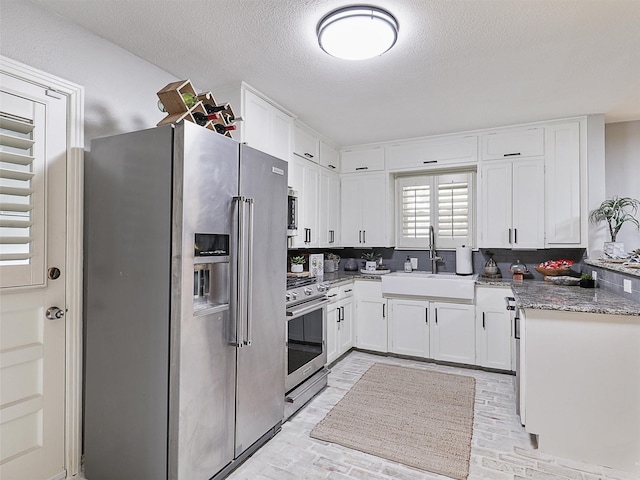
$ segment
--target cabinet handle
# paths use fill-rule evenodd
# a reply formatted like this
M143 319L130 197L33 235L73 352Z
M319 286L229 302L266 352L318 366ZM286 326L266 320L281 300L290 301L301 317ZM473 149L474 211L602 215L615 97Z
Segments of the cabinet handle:
M437 308L433 309L435 310L435 323L437 326L438 322L438 317L437 312L438 312Z
M363 232L362 238L363 236L363 242L361 243L366 243L366 230L361 231Z
M332 169L334 169L337 167L331 164L329 164L328 167Z
M329 243L333 243L334 242L333 237L334 239L333 234L333 230L329 230Z
M502 155L505 157L516 156L517 156L521 155L520 151L515 153L510 153Z
M337 294L331 294L326 297L331 298L337 296Z
M508 233L508 243L511 244L512 242L512 230L513 229L509 228Z
M385 310L386 304L382 304L383 318L386 318L386 315Z
M348 289L343 292L348 293L352 291L352 289Z
M425 309L425 322L428 326L428 315L429 309L427 306Z
M514 231L514 243L518 244L516 243L518 243L517 240L517 228L515 228Z
M357 171L362 170L366 170L369 168L367 167L356 167L355 170Z
M314 155L311 154L307 152L305 152L304 155L305 157L310 158L314 158Z
M485 312L483 312L482 315L482 328L485 329L486 329L485 324Z
M436 160L430 160L432 161L423 161L423 164L431 164L439 162Z
M362 243L362 232L360 229L359 234L359 243Z
M338 307L338 318L337 322L340 323L343 319L343 307Z

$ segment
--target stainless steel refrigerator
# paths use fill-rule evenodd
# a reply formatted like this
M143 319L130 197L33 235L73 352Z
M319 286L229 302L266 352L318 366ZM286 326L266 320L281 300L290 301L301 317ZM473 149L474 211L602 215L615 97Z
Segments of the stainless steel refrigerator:
M85 320L84 461L86 478L93 480L205 480L223 477L280 429L284 406L284 380L287 178L287 163L189 122L94 140L85 166Z

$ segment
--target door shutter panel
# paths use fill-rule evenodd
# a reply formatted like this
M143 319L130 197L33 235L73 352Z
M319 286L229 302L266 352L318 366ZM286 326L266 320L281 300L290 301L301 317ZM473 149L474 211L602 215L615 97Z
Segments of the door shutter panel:
M4 92L1 92L0 105L0 287L10 287L40 285L44 283L45 242L44 189L44 131L42 127L44 119L44 106L33 101Z
M459 174L443 175L438 176L438 247L452 247L464 245L470 246L473 244L471 234L472 230L471 219L471 187L472 174L468 173Z

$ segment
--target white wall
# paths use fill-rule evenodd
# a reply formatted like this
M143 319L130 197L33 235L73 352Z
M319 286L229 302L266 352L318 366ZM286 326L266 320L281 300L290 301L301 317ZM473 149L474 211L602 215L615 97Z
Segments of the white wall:
M167 84L179 79L165 71L113 44L26 0L1 0L0 35L0 54L28 65L76 83L85 87L85 143L88 150L91 139L114 134L154 127L165 115L157 109L157 92Z
M631 197L640 200L640 121L633 121L609 124L605 125L606 185L606 195L608 199L614 195ZM640 248L640 232L631 225L625 224L620 231L617 240L623 242L627 251ZM640 221L640 211L636 216Z

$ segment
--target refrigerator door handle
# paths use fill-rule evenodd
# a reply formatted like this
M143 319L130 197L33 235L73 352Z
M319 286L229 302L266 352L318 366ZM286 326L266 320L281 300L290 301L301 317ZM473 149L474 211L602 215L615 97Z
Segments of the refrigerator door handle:
M237 261L235 275L235 286L237 294L233 299L236 311L235 318L235 330L236 336L234 344L237 348L243 347L243 321L245 316L244 311L246 303L245 298L244 280L245 262L245 196L237 196L233 198L238 207L238 222L237 235L234 239L236 243Z
M245 297L246 301L246 328L244 344L251 347L252 339L253 309L252 307L253 287L253 273L254 251L253 245L254 241L254 198L248 198L244 201L249 205L248 214L248 227L246 243L247 249L247 289Z

